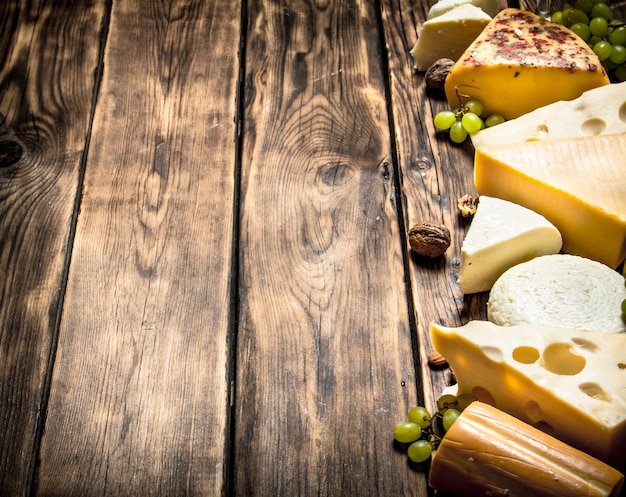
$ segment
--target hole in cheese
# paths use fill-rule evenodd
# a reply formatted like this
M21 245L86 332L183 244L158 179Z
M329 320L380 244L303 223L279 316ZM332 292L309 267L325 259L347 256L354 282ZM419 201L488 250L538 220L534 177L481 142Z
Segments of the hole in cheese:
M591 118L593 119L588 119L581 124L581 132L585 135L597 135L602 133L606 129L607 123L603 120L599 118Z
M626 123L626 102L623 102L619 109L619 118L621 121Z
M570 345L565 343L553 343L546 347L543 353L541 364L546 370L559 375L575 375L581 372L584 368L586 364L585 358L571 352Z
M482 387L478 386L473 388L471 393L476 397L476 399L482 402L496 407L495 400L488 390L487 390Z
M485 346L481 348L482 352L490 359L495 362L503 362L503 353L501 349L497 347L493 346Z
M528 346L521 346L514 349L512 355L514 360L523 364L531 364L535 362L539 359L540 355L539 351L536 348Z
M594 343L586 339L577 337L572 339L572 341L582 349L592 353L598 352L598 346Z
M601 386L595 383L591 382L587 382L579 385L579 389L584 393L590 397L596 399L609 402L611 401L611 397L603 390Z
M553 427L548 423L544 421L542 421L535 424L534 423L534 427L547 434L554 436L555 432Z

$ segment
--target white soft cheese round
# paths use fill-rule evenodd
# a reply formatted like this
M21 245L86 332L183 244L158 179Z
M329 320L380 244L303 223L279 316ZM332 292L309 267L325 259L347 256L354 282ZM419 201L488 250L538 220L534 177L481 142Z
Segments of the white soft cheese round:
M582 257L565 254L555 254L537 257L527 262L516 265L504 272L496 281L491 290L487 305L488 320L500 326L510 326L520 324L559 326L580 330L592 330L604 332L626 332L626 325L621 313L621 303L626 297L626 289L623 276L604 264Z

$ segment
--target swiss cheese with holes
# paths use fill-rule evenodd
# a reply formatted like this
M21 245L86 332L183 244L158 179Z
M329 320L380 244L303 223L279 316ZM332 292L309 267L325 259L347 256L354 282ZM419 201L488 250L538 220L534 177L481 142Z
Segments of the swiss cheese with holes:
M458 393L472 393L480 400L492 405L586 453L620 469L625 462L626 430L626 333L601 333L590 331L574 331L566 328L526 325L502 327L486 321L472 321L462 327L452 328L432 323L430 329L433 347L446 358L458 381Z

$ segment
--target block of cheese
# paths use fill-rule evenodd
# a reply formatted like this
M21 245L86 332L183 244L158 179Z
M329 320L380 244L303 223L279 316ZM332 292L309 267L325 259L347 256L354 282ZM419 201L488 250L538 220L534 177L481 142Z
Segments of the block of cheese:
M626 255L626 184L623 159L626 155L626 134L614 135L603 135L563 140L528 142L516 144L479 147L475 154L474 180L479 194L497 197L522 205L546 217L559 231L563 239L563 251L599 261L613 268L617 267Z
M446 433L433 457L429 474L429 483L436 491L458 496L561 497L618 497L624 481L624 475L610 466L560 441L500 410L482 402L473 402L461 414Z
M555 326L563 326L571 329L586 330L590 329L606 332L626 332L626 324L621 313L621 302L626 299L626 289L623 276L606 265L589 259L567 254L554 254L541 256L512 267L504 272L497 280L491 290L487 304L487 312L488 320L498 325L505 326L524 324Z
M517 118L469 135L475 148L486 146L540 140L550 140L579 137L602 134L615 134L626 133L626 82L601 86L587 91L579 97L570 101L562 100L539 108Z
M566 328L529 325L501 327L487 321L471 321L464 326L451 328L432 323L430 328L431 338L434 348L445 357L456 376L459 394L472 393L480 400L490 404L613 466L619 469L626 461L626 334L571 330Z
M469 3L465 3L434 18L425 21L422 26L415 45L410 52L414 60L415 66L418 71L426 71L437 59L446 58L456 60L492 19L481 9Z
M462 244L459 278L459 285L465 295L490 290L495 281L508 269L515 265L541 255L558 253L562 245L560 232L544 217L531 210L508 201L484 195L480 197L476 212Z
M446 97L452 109L459 106L458 93L481 100L485 107L485 114L499 113L509 120L538 108L560 100L570 100L576 98L589 89L610 84L609 79L599 59L585 42L563 25L554 23L527 11L511 8L500 11L458 59L445 80Z
M499 0L440 0L433 4L430 8L427 15L427 19L431 19L439 16L463 4L470 3L478 7L491 17L495 16L499 9Z

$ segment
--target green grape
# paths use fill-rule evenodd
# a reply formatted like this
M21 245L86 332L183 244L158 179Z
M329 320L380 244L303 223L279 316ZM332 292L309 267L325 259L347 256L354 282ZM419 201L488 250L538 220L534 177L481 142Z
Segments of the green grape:
M477 399L473 394L465 393L467 394L462 394L458 396L457 397L457 405L456 409L461 412L465 409L468 405L477 400Z
M626 299L624 299L621 304L621 308L622 314L625 318L626 316Z
M450 137L453 142L458 143L462 143L466 138L468 133L464 128L461 121L457 120L450 128Z
M396 424L393 429L394 437L398 442L404 443L408 443L413 442L421 437L421 430L420 426L415 423L409 421L405 421Z
M591 32L588 24L580 22L572 25L569 29L579 36L582 40L586 41L590 38Z
M468 112L463 115L461 120L462 126L468 133L473 133L479 131L482 127L483 123L479 116L472 112Z
M483 111L484 111L484 107L483 103L476 99L470 99L464 104L464 109L466 112L470 112L475 114L478 116L482 115Z
M626 64L622 64L617 67L614 72L616 79L621 82L626 81Z
M578 9L586 13L590 13L593 6L593 4L592 0L576 0L574 4L574 8Z
M626 25L615 27L608 37L608 41L613 45L622 45L626 44Z
M442 111L435 115L434 120L434 124L438 129L443 130L448 130L457 119L455 113L451 111Z
M556 12L555 12L551 15L550 20L555 23L563 25L564 24L563 13L562 11L558 11Z
M589 24L590 21L588 16L583 11L573 8L568 10L564 11L563 17L565 25L569 27L574 24L579 23Z
M590 15L591 18L601 17L608 21L614 18L613 12L607 4L602 2L599 2L594 4L591 10Z
M597 43L604 40L603 39L603 38L595 36L591 36L589 40L587 40L588 45L591 47L592 47Z
M485 120L485 126L487 127L491 127L504 122L505 118L500 114L495 114L488 116Z
M626 61L626 48L622 45L613 45L612 48L611 53L609 57L610 61L617 65L622 64Z
M446 432L449 430L452 425L460 415L460 413L457 409L449 408L443 414L442 419L442 423L443 427Z
M410 460L416 463L420 463L426 461L431 455L433 451L432 444L426 440L421 439L414 442L408 447L407 452L408 456Z
M606 19L602 17L594 17L589 23L589 29L591 34L598 37L605 37L608 33L608 23Z
M431 425L431 415L425 407L421 406L417 406L410 409L408 415L408 420L418 425L421 429L425 429Z
M609 58L602 61L601 62L606 71L609 72L613 71L618 65L610 60L610 58Z
M450 394L446 394L439 397L437 401L437 406L440 411L447 409L451 407L456 407L457 403L457 399L455 395Z
M609 42L603 40L598 42L593 46L593 50L601 61L608 59L611 54L612 48Z

